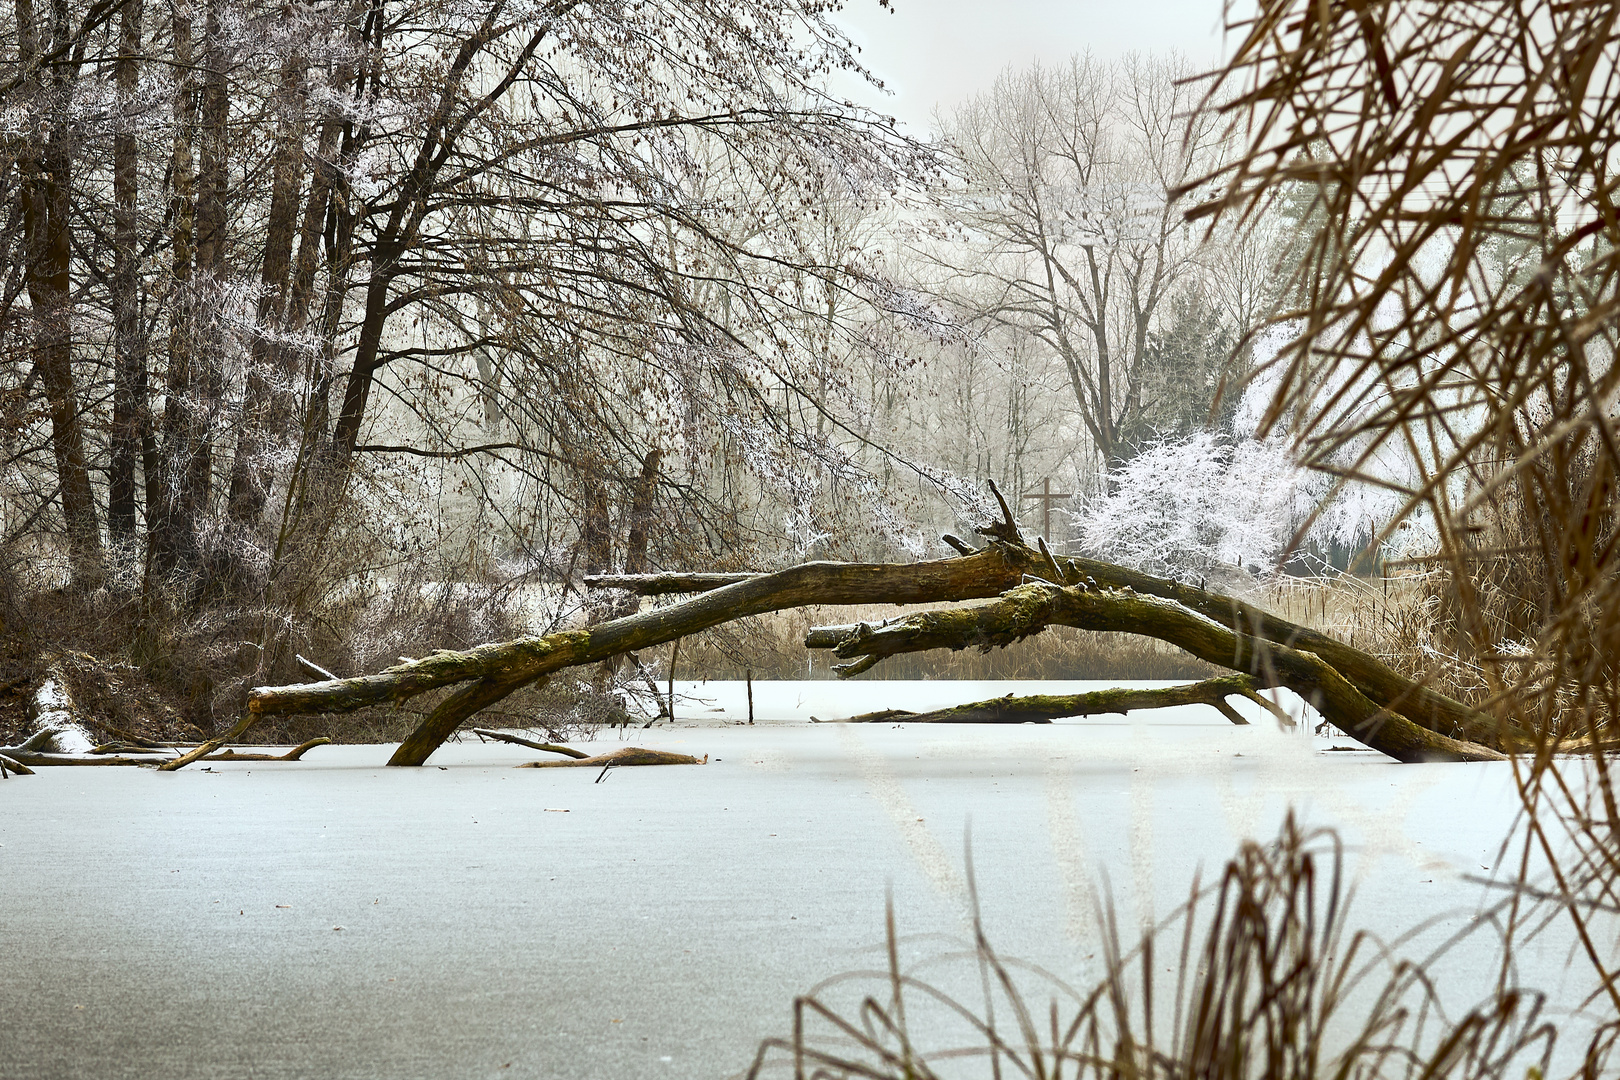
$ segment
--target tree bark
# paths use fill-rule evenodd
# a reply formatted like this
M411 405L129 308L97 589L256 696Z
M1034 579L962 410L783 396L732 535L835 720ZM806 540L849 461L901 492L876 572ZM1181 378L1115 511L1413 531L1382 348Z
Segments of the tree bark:
M35 324L33 362L45 391L51 423L51 438L75 590L87 591L100 585L104 573L99 526L85 449L81 406L73 368L70 198L73 156L69 111L77 67L65 59L47 66L47 76L31 76L20 89L29 106L29 128L19 152L20 196L25 238L25 279ZM30 0L17 0L19 58L25 66L66 47L72 32L66 0L51 0L45 26L40 26Z
M198 488L198 475L205 475L209 465L206 424L197 399L197 302L194 269L197 208L193 140L197 114L194 98L193 24L188 0L180 0L173 9L171 33L176 70L174 96L174 138L171 161L171 283L169 351L159 470L158 500L149 534L149 567L157 577L194 564L198 520L204 495Z
M305 119L305 60L296 49L283 63L276 102L280 112L272 175L272 186L260 272L260 293L256 314L257 331L250 350L242 417L232 471L227 509L231 520L241 525L256 525L276 477L271 450L285 435L292 411L288 400L296 373L288 367L289 350L284 341L288 311L292 257L303 178Z

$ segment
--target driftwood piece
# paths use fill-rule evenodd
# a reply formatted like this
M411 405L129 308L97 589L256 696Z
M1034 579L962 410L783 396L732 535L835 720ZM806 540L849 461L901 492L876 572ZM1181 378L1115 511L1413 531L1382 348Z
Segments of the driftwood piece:
M168 761L168 757L156 756L138 756L46 753L24 751L11 747L0 749L1 754L11 761L35 767L54 766L122 766L133 765L156 766Z
M316 746L330 744L332 740L328 737L317 737L304 742L286 753L279 755L249 752L245 753L229 750L207 756L204 760L211 761L298 761L310 749Z
M522 763L518 768L620 767L660 765L699 765L707 763L707 756L701 759L689 755L638 747L626 746L605 754L557 761L539 761Z
M543 751L555 753L580 760L588 760L591 755L564 745L545 743L490 729L473 729L473 733L481 737Z
M1258 687L1287 686L1316 707L1326 720L1368 746L1405 762L1502 760L1502 754L1486 746L1449 737L1424 728L1401 714L1378 706L1319 655L1232 630L1173 601L1124 590L1066 587L1038 581L1009 591L996 602L962 609L918 613L877 628L857 624L832 650L840 657L857 661L852 667L863 670L889 656L938 648L999 647L1036 634L1053 624L1095 631L1125 631L1167 640L1206 661L1253 675ZM823 628L809 636L823 642L830 636Z
M1068 695L1014 695L925 712L891 709L851 716L842 723L976 723L999 724L1049 723L1056 719L1198 704L1212 706L1234 725L1246 725L1250 722L1228 703L1227 698L1234 695L1250 699L1273 711L1277 708L1258 693L1260 682L1251 675L1236 673L1186 685L1147 689L1114 688Z
M0 753L0 778L9 773L15 773L19 775L33 775L33 770L12 758Z

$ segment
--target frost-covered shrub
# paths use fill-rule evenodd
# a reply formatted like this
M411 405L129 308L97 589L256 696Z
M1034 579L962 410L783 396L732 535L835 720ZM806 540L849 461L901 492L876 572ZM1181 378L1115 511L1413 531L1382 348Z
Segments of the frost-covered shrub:
M1203 574L1228 566L1265 574L1312 549L1319 553L1357 551L1385 531L1401 510L1404 500L1395 486L1337 482L1330 474L1299 467L1287 438L1254 439L1198 431L1182 439L1162 439L1119 468L1110 477L1110 491L1082 501L1074 517L1079 549L1087 554L1160 575ZM1385 555L1411 554L1432 547L1433 527L1421 512L1411 515L1379 542ZM1408 462L1378 459L1363 467L1395 484L1412 483Z
M1090 555L1156 574L1205 573L1221 565L1271 568L1324 491L1324 480L1295 466L1282 440L1237 440L1210 432L1197 432L1183 439L1162 441L1149 447L1112 474L1111 491L1085 500L1075 518L1080 547Z

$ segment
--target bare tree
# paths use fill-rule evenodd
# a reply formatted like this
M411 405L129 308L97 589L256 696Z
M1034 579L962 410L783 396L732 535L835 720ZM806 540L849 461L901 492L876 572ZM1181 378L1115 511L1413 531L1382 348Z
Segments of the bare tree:
M1190 178L1211 166L1219 145L1213 117L1193 109L1200 98L1186 60L1135 56L1109 64L1087 54L1054 69L1039 67L1003 74L990 91L965 105L943 122L943 136L960 169L960 182L941 191L941 199L959 225L929 251L942 270L934 289L958 302L971 320L1000 324L1037 338L1063 366L1085 431L1106 466L1123 460L1144 423L1151 424L1157 404L1148 394L1147 366L1169 299L1199 277L1199 235L1183 221L1178 194Z
M50 438L75 587L85 589L99 585L104 571L100 531L89 472L81 390L74 369L72 249L74 242L71 202L77 150L71 98L85 58L86 27L73 25L68 0L53 0L45 12L36 11L32 0L19 0L15 7L16 59L12 72L12 90L25 108L26 126L17 148L18 200L22 221L22 271L30 304L32 327L32 366L45 393L51 428ZM105 19L105 9L91 15Z

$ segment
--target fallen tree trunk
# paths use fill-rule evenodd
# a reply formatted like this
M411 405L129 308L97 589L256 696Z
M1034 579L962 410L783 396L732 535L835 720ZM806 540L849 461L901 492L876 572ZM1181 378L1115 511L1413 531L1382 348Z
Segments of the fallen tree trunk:
M1227 627L1274 643L1315 653L1333 666L1362 693L1381 706L1404 713L1423 726L1442 734L1499 748L1533 746L1537 740L1522 728L1471 708L1433 688L1402 675L1377 658L1318 631L1288 621L1239 599L1100 561L1076 557L1051 560L1022 544L998 543L982 550L1003 549L1004 565L993 581L1001 586L996 592L935 596L928 603L996 596L1033 575L1061 584L1120 589L1171 600ZM770 575L675 574L599 575L584 579L588 587L625 589L647 596L711 590L743 580L757 580ZM810 648L824 647L806 640Z
M589 757L573 758L557 761L538 761L521 763L517 768L623 767L661 765L699 765L707 763L707 756L701 759L689 755L638 747L627 746L608 753Z
M640 596L700 593L766 576L758 572L721 573L689 572L667 572L669 573L587 575L582 579L588 588L606 588L626 590Z
M400 701L456 682L470 684L442 702L392 756L389 765L419 765L470 716L521 687L563 668L597 663L612 656L669 642L734 619L801 606L884 603L907 604L997 596L1023 576L1015 549L999 544L968 557L912 564L809 563L716 589L678 604L602 623L590 628L483 646L464 652L443 651L366 676L250 690L248 715L225 738L237 739L258 716L350 711L370 705ZM182 759L164 768L176 768L188 762Z
M1096 589L1039 582L1012 589L994 603L960 609L918 613L877 628L861 624L842 632L832 650L841 658L855 661L847 670L851 675L866 670L888 656L939 648L1002 647L1058 624L1094 631L1124 631L1168 640L1206 661L1253 675L1261 687L1287 686L1315 706L1327 721L1369 746L1405 762L1500 760L1505 756L1491 748L1433 732L1399 713L1377 706L1320 656L1236 631L1172 601L1127 590ZM824 628L811 631L806 641L824 642L837 634Z
M1059 718L1112 714L1169 707L1202 704L1212 706L1236 726L1250 723L1226 701L1230 696L1241 696L1257 703L1286 722L1292 722L1282 710L1259 694L1260 682L1254 676L1238 673L1180 686L1149 689L1114 688L1070 695L1014 695L925 712L891 709L848 717L843 723L985 723L1002 724L1049 723Z
M735 619L808 605L921 604L1010 596L1031 579L1088 596L1116 613L1085 627L1156 636L1223 666L1257 676L1266 686L1287 684L1306 697L1329 686L1353 721L1338 727L1374 733L1368 716L1391 717L1388 725L1434 734L1434 741L1410 732L1382 739L1403 760L1424 759L1424 755L1474 759L1493 744L1514 744L1525 735L1395 672L1368 654L1229 597L1089 560L1055 558L1023 544L1008 521L981 530L995 542L963 557L912 564L809 563L766 575L600 575L590 583L658 592L673 587L716 586L685 601L590 627L408 660L373 675L250 690L248 714L226 735L162 767L176 769L237 738L262 715L347 711L407 699L441 687L465 684L438 705L391 757L389 765L421 765L468 717L555 671L666 643ZM1238 652L1189 645L1206 627L1224 631L1226 641L1243 643ZM812 648L844 644L842 634L818 641L820 631L806 641ZM858 656L846 675L865 670L882 657ZM1278 669L1273 657L1288 657L1289 678L1269 682ZM1182 619L1139 618L1163 611L1180 612ZM938 644L958 648L979 642L962 639ZM1141 607L1150 598L1160 606Z

